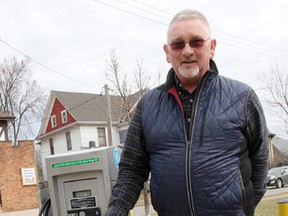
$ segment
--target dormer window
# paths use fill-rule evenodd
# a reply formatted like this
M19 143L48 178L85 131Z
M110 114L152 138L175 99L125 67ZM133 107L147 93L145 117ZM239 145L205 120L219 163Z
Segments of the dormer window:
M68 121L67 118L67 112L68 111L64 110L62 112L61 110L62 124L63 124L67 122Z
M57 125L56 119L56 115L52 115L51 118L51 122L52 128L55 128Z

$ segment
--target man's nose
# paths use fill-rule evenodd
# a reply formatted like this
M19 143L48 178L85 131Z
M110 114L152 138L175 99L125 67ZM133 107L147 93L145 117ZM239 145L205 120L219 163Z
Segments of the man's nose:
M192 54L194 54L194 50L189 44L189 42L186 42L182 52L184 54L182 55L189 56Z

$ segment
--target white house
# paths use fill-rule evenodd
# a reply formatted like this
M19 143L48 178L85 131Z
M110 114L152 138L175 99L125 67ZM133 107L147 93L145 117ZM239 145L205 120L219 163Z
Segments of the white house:
M46 166L45 159L48 155L58 154L70 151L75 151L92 147L98 147L112 145L117 146L123 144L126 135L129 122L127 120L127 106L125 107L123 101L120 96L104 95L85 93L51 91L47 104L43 119L37 139L40 140L41 152L44 180L47 180ZM128 97L128 107L132 107L139 100L140 94L136 93Z

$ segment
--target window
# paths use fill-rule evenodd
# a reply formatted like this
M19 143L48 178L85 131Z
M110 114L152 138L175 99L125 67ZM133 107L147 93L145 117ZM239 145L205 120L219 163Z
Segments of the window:
M62 124L67 122L67 112L68 111L65 110L61 111L62 123Z
M56 115L52 115L51 118L51 122L52 128L55 128L57 125L56 119Z
M72 145L70 132L66 132L65 134L66 138L67 148L68 151L72 150Z
M119 131L119 133L120 143L124 143L127 135L128 129L124 129L126 130Z
M54 152L54 149L53 138L50 138L49 140L50 150L50 154L52 155L56 154Z
M106 146L106 139L105 132L105 128L97 128L98 135L99 147L104 146Z

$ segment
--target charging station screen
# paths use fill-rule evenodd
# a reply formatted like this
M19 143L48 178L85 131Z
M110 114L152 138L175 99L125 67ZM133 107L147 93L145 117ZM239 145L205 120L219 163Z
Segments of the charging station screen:
M91 190L82 190L84 191L79 191L73 192L73 198L86 197L91 196Z

